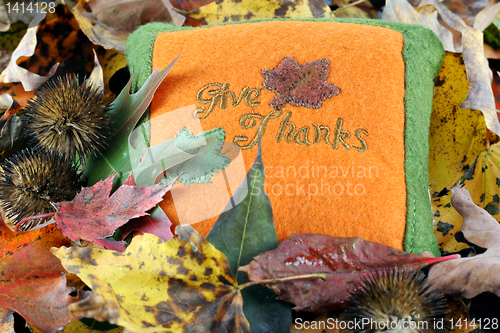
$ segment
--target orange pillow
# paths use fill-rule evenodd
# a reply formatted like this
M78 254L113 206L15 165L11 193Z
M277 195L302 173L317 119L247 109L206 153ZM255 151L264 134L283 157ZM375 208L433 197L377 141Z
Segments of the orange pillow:
M183 50L182 56L155 94L151 107L151 147L171 138L185 126L194 133L221 127L225 130L226 153L233 161L225 171L215 173L211 183L186 185L178 182L161 205L174 224L191 223L204 237L226 204L230 194L252 165L257 151L257 131L261 131L263 158L266 169L265 191L271 201L277 234L280 241L295 233L319 233L345 237L357 236L409 251L431 250L438 253L432 230L429 198L427 192L427 153L428 127L432 97L432 80L440 65L442 47L436 37L427 29L380 21L363 21L339 22L328 20L272 20L264 21L181 29L166 25L153 24L134 33L127 44L127 56L135 75L147 61L134 61L134 55L154 35L149 67L163 69ZM168 114L177 109L185 110L183 120L174 126ZM230 142L241 148L241 155L229 152ZM409 102L421 105L409 106Z

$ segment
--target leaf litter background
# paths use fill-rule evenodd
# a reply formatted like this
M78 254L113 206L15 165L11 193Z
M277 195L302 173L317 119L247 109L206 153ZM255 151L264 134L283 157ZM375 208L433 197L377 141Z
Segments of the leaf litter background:
M103 81L105 93L123 107L115 108L117 117L124 121L117 125L114 145L86 170L91 177L90 186L123 169L119 182L129 186L134 184L125 182L133 167L117 164L112 156L129 150L129 134L145 111L154 90L169 70L153 75L142 92L128 94L129 75L123 51L126 37L140 25L152 21L170 22L177 25L194 26L255 18L290 17L341 17L380 18L424 25L436 32L448 52L437 78L431 123L429 172L436 236L443 253L469 253L478 246L488 250L482 254L433 266L429 274L437 283L461 290L475 290L459 296L472 299L472 304L485 291L496 293L500 283L490 271L498 268L498 262L486 263L486 255L496 260L497 228L488 215L499 221L500 150L497 136L500 132L495 97L500 101L499 71L500 41L498 14L500 4L488 0L446 1L387 0L382 10L383 1L359 1L355 6L346 1L298 0L284 4L275 0L211 1L113 1L90 1L57 6L55 12L28 29L35 15L5 15L5 4L0 1L0 71L0 108L6 111L1 119L0 153L3 159L25 145L20 119L15 113L24 107L38 85L53 76L74 73L83 76L103 72L95 78ZM94 260L112 252L82 242L83 247L63 250L70 242L53 225L38 230L16 235L3 226L1 238L4 249L0 258L1 271L11 274L1 288L16 294L17 302L2 302L2 330L13 331L12 309L21 314L35 330L52 331L64 325L45 313L43 308L32 309L33 300L46 303L60 311L57 320L68 321L86 316L119 324L133 330L148 330L136 326L141 319L150 318L152 325L162 317L162 306L176 307L165 298L155 303L157 291L148 296L148 300L122 301L121 292L131 280L123 279L117 288L105 277L113 274L113 262L105 261L96 267ZM236 286L248 283L248 277L237 268L250 264L257 255L277 248L278 242L273 238L272 211L265 197L253 198L248 197L238 207L222 215L207 238L215 248L188 230L180 231L181 237L164 244L172 235L163 227L170 225L168 218L157 208L149 216L133 220L120 228L123 238L133 230L141 230L158 235L163 241L146 234L134 237L130 249L120 254L110 254L113 258L127 255L134 246L150 246L153 257L155 246L184 249L173 244L191 239L202 248L208 247L223 262L227 256L227 268L223 275L228 282L216 286L230 293L221 298L197 286L192 297L213 298L224 303L220 319L238 322L243 332L251 327L253 332L287 332L293 320L289 305L278 300L270 290L257 285L238 291ZM166 271L180 265L208 284L217 273L206 274L209 265L195 258L198 264L188 262L200 251L178 254L177 263L168 262ZM484 289L447 266L460 265L460 260L475 261L480 281L489 281L490 285ZM188 169L194 155L175 149L175 140L161 147L169 150L176 160L159 171L151 165L140 165L140 170L152 169L156 173L184 162ZM48 253L51 247L61 248L55 252L69 273L76 273L93 291L93 296L82 301L66 286L83 287L76 275L65 276L58 260ZM258 157L247 177L252 187L263 184L262 164ZM85 325L110 329L85 319L66 325L65 332L96 331ZM451 316L465 318L471 315L491 317L488 313L468 313L462 302L454 302ZM153 299L150 313L157 314L154 318L140 312L140 316L131 318L126 309L144 305ZM266 230L259 243L242 231L241 226ZM482 237L470 227L470 221L480 225L484 219L492 233ZM105 302L101 309L116 309L116 311L86 311L86 303ZM474 213L469 215L455 203L464 197ZM38 257L39 268L26 260L10 261L16 256ZM461 180L470 197L461 190L446 191ZM249 210L264 214L253 219L244 219ZM139 157L148 147L134 145ZM84 258L80 265L65 266L77 258ZM323 320L339 316L336 312L322 315ZM144 274L130 263L132 274ZM470 201L485 209L478 213ZM156 276L170 280L157 269ZM94 273L83 270L90 263ZM452 199L452 192L460 195L459 200ZM474 327L463 327L463 332L471 331ZM435 277L443 269L441 280ZM181 320L189 323L189 318L181 316ZM488 43L483 44L483 30ZM122 331L118 326L109 332ZM70 308L61 305L75 303ZM211 309L211 317L218 310ZM182 175L178 171L172 178Z

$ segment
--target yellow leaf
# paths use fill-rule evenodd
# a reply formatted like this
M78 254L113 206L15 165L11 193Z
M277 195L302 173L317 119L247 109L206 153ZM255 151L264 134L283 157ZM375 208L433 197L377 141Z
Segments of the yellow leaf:
M92 248L52 248L53 253L61 260L64 267L70 272L78 275L92 290L91 296L75 304L70 310L100 321L104 320L124 327L133 332L204 332L217 331L217 328L232 327L235 332L250 332L249 324L243 314L242 305L242 298L235 279L230 272L229 265L224 255L207 242L190 226L177 227L176 231L179 236L165 243L156 236L148 234L134 237L129 247L124 253Z
M109 85L109 82L112 76L119 70L127 66L127 61L125 55L113 49L108 49L104 54L100 55L98 54L100 64L101 64L103 72L104 86L106 95L111 93Z
M288 1L274 0L220 0L201 7L186 14L190 17L200 20L206 24L215 24L219 23L241 21L253 19L258 19L282 17L291 18L329 17L331 16L331 9L321 0L297 0L292 2Z
M436 85L433 102L433 112L431 116L430 137L429 173L431 194L439 192L445 188L451 188L473 164L477 156L486 150L486 127L483 116L480 111L471 109L461 109L460 105L465 100L469 88L464 65L461 55L455 53L447 52L444 58L442 67L435 80ZM455 240L454 233L460 229L462 218L451 206L450 195L432 199L435 233L442 251L453 252L469 247Z
M439 12L444 22L454 29L462 33L463 58L467 71L467 78L470 83L469 92L466 99L462 105L463 108L474 108L482 111L484 116L487 127L493 132L500 136L500 123L498 119L495 104L495 100L491 85L491 71L487 60L484 55L483 40L483 34L480 30L467 26L463 20L454 14L443 4L438 1L434 0L434 5Z
M465 66L461 54L446 52L442 66L435 80L435 90L433 100L433 109L431 117L430 140L429 172L431 192L440 191L445 187L450 188L456 183L463 174L473 163L478 155L486 149L486 126L481 112L477 110L460 108L461 103L465 100L469 87L466 75Z

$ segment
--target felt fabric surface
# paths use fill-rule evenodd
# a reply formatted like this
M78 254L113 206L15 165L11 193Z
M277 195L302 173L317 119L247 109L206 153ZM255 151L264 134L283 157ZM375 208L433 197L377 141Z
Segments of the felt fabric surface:
M226 130L226 141L235 141L241 147L245 171L250 168L256 153L255 139L258 125L265 123L262 135L263 155L266 171L266 191L272 203L276 228L280 241L292 233L305 232L324 233L343 237L358 236L412 252L430 250L437 254L437 245L432 233L430 205L427 189L428 126L432 99L432 79L439 68L443 52L438 40L430 31L422 28L379 21L369 21L373 26L360 21L334 22L327 20L279 21L275 20L207 27L181 29L161 24L151 24L131 35L127 45L127 57L138 77L137 86L141 85L154 65L162 69L184 49L184 54L156 93L151 108L151 146L173 137L180 128L169 126L165 113L195 103L203 130L222 127ZM279 64L289 56L300 66L307 66L323 59L329 60L326 78L323 82L340 88L340 94L323 99L319 105L293 106L293 98L277 109L268 103L280 94L266 85L262 70L279 72ZM162 205L175 224L179 219L171 198L167 198ZM215 221L215 217L193 225L205 236ZM153 40L154 52L145 58L145 45L151 46ZM178 184L185 197L189 196L189 186ZM306 89L306 96L314 93Z

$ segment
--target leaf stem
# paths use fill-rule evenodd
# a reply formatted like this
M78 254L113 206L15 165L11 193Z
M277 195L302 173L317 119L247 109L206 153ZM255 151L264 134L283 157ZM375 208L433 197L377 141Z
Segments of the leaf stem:
M16 226L15 228L15 232L18 232L19 228L26 222L32 220L39 219L47 217L53 216L58 212L51 212L53 213L48 213L40 215L33 216L22 219Z
M315 274L310 274L294 276L288 277L271 279L256 281L252 281L239 286L239 290L258 284L276 283L300 279L311 278L320 278L325 281L326 281L327 278L325 273L313 273Z
M490 148L490 131L491 130L487 129L486 138L486 150L489 150Z

